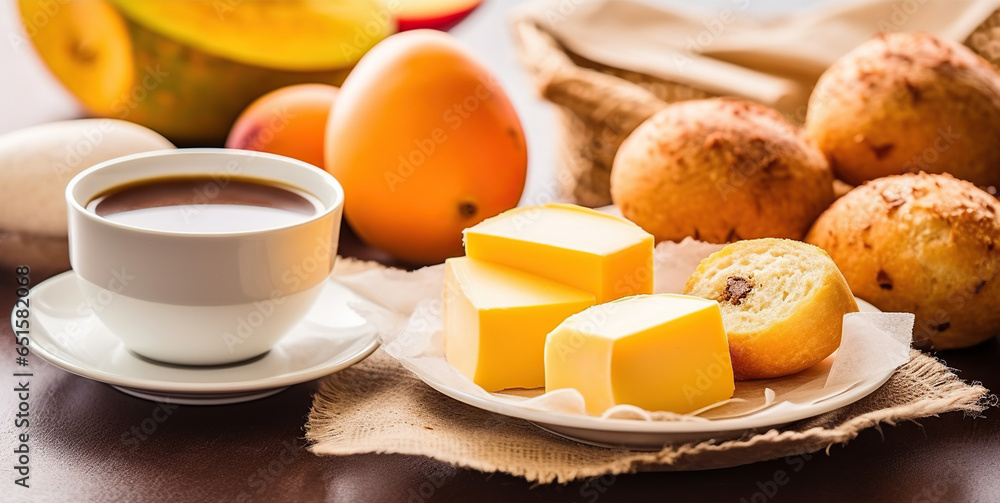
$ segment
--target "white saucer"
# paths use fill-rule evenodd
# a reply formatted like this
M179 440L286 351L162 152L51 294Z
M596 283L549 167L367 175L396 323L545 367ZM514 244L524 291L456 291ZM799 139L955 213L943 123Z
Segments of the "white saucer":
M270 396L291 385L308 381L342 370L370 355L379 346L374 328L346 305L359 296L333 279L328 280L316 304L306 318L265 355L246 363L215 367L185 367L154 363L133 354L98 320L78 287L76 273L70 271L48 279L30 291L30 340L33 353L62 369L93 380L109 384L125 393L145 399L181 404L210 405L237 403Z

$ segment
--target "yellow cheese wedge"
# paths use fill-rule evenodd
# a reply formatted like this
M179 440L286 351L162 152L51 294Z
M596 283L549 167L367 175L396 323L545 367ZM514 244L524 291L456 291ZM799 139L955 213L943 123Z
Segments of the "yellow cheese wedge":
M653 293L653 236L625 219L578 206L565 204L547 204L541 206L516 208L484 221L466 230L464 236L467 256L500 264L542 276L592 293L600 303L631 295Z
M629 404L653 411L690 412L732 396L735 386L727 339L718 304L714 301L683 295L660 294L635 296L592 307L568 318L547 336L544 352L546 389L575 388L583 394L588 412L597 416L616 404Z
M444 296L444 318L445 350L447 361L478 385L489 391L520 387L525 388L544 387L543 353L546 335L567 317L595 304L594 296L586 292L533 275L491 263L461 257L447 260Z

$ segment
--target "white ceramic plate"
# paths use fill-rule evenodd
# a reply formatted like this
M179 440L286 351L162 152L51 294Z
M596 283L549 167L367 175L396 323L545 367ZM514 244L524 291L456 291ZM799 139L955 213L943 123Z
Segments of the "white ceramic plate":
M358 296L333 279L328 281L319 299L304 321L298 325L265 355L246 363L215 367L184 367L151 362L132 353L99 321L92 309L100 309L100 298L88 301L77 286L77 275L70 271L48 279L30 291L30 346L34 354L63 369L86 378L109 384L126 393L146 399L184 404L210 405L243 402L272 395L291 385L315 379L346 368L370 355L378 346L375 329L346 305Z
M528 409L490 400L454 389L415 367L405 365L427 384L443 394L470 405L496 413L527 420L548 431L573 440L599 446L659 450L665 445L713 439L718 440L736 438L753 431L770 429L828 412L858 401L876 390L891 377L895 370L890 370L862 381L843 393L811 405L790 407L788 403L777 405L759 412L736 418L714 420L703 422L676 422L611 419ZM858 303L861 311L878 312L876 308L859 299Z
M754 430L775 428L800 420L822 414L853 403L873 392L892 376L892 371L865 380L844 393L807 407L790 410L778 405L755 414L737 418L716 420L705 422L675 422L604 419L597 417L531 410L473 396L445 385L414 368L409 368L426 383L443 394L470 405L493 412L530 421L540 427L558 435L574 440L594 445L609 447L626 447L636 449L659 449L666 445L713 439L719 440L735 438Z

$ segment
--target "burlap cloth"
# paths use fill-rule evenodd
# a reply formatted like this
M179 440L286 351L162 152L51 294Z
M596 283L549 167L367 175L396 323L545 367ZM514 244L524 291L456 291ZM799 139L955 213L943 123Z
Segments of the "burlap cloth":
M396 453L427 456L458 466L489 472L502 471L539 483L566 482L579 478L639 471L697 470L727 467L817 451L848 442L867 428L959 411L972 416L979 416L985 408L996 404L996 397L978 383L966 384L937 359L913 349L909 363L899 368L881 388L852 405L776 429L750 432L737 439L670 445L656 452L596 447L571 441L542 430L527 421L488 412L451 399L426 385L380 349L365 361L324 379L315 395L305 432L315 454L342 455L365 453ZM335 274L350 274L376 265L340 259Z
M737 1L706 15L696 16L623 0L551 0L526 4L513 18L513 29L520 57L541 96L556 105L559 128L557 153L563 200L593 207L611 204L609 178L614 157L623 140L643 121L672 102L716 96L737 96L774 107L794 123L804 123L807 99L819 75L839 57L881 31L923 31L963 43L995 65L1000 61L1000 13L997 0L921 0L849 2L770 22L756 22L746 16L747 2Z

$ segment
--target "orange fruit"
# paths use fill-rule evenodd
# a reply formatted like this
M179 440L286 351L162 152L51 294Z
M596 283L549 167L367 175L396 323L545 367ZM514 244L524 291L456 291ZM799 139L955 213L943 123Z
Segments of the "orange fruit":
M323 84L302 84L284 87L261 96L243 111L234 123L226 142L226 147L274 153L298 159L323 168L325 132L330 112L338 94L338 87Z
M462 230L517 205L526 179L527 154L523 131L512 104L498 83L480 62L449 35L431 30L414 30L389 37L365 55L343 85L326 131L326 167L346 189L345 218L362 240L405 261L420 265L440 262L449 257L463 255Z

